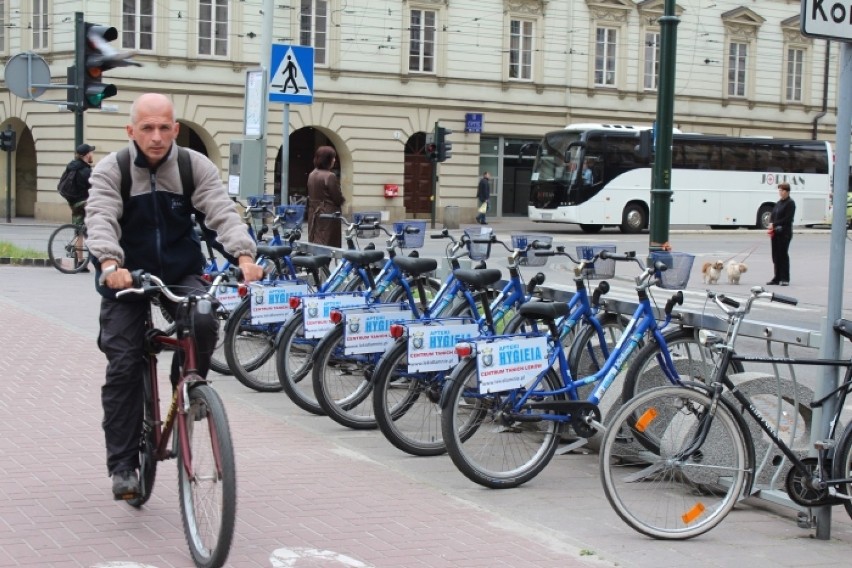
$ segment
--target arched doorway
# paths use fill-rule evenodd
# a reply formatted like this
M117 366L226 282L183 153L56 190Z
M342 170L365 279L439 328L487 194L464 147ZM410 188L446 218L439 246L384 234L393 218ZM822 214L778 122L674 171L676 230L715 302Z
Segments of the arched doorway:
M423 131L412 135L408 140L405 147L404 182L404 196L403 200L406 211L406 215L413 218L431 216L432 176L434 165L427 158L425 153L426 135Z
M313 169L313 158L316 148L326 145L334 147L338 154L338 167L340 167L340 149L321 131L312 127L303 127L290 134L289 143L288 194L292 202L293 198L307 198L307 182L308 176ZM280 199L281 193L281 148L279 147L274 166L274 192ZM342 179L340 171L335 171L338 179Z

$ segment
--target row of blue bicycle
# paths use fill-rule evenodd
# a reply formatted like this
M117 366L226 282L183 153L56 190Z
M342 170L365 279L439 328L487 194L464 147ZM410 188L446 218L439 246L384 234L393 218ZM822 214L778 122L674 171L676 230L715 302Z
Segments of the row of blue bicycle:
M298 217L300 210L282 206L272 225L284 244L258 247L259 259L269 267L270 280L240 295L233 286L216 286L225 322L221 348L226 359L216 370L228 372L255 391L283 391L304 411L325 415L350 429L378 429L398 449L420 457L448 453L460 471L472 480L492 488L515 487L535 477L555 455L595 441L596 429L601 427L602 411L662 382L680 383L681 374L699 380L713 369L692 330L669 325L674 307L682 302L682 293L676 291L660 310L653 301L653 288L685 288L692 256L655 252L648 267L632 253L616 254L614 246L583 246L569 252L546 236L513 235L510 243L501 241L486 227L465 230L458 238L445 230L430 237L446 240L446 276L441 282L434 277L439 261L418 256L426 235L425 221L408 221L385 226L377 213L357 213L352 220L333 214L344 226L346 248L335 261L332 254L302 254L297 227L282 225L282 219ZM544 300L539 292L545 276L539 272L524 280L521 271L539 266L557 254L573 261L575 290L568 302ZM635 281L638 304L632 315L605 308L605 297L618 262L640 265ZM508 253L506 280L501 269L485 266L492 252L500 247ZM377 250L373 242L361 249L358 242L385 235L385 250ZM471 268L461 268L462 259L470 259ZM593 290L588 289L592 280L601 280Z

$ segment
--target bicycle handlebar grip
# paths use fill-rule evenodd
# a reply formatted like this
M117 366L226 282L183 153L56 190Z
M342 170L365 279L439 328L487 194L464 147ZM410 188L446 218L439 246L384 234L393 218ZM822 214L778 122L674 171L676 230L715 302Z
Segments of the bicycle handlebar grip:
M139 288L143 286L143 276L146 270L140 269L130 272L133 285L134 288Z
M435 239L439 239L446 238L449 234L448 230L447 229L443 229L440 233L430 235L430 238Z
M635 252L631 251L622 255L617 255L605 250L601 250L598 256L601 259L610 259L616 261L631 261L635 259Z
M734 308L739 308L740 306L740 302L726 296L721 296L720 301L725 304Z
M790 305L794 305L794 306L798 304L798 300L794 298L775 293L774 292L771 301L778 302Z
M598 305L600 301L600 296L607 294L610 290L610 284L606 281L601 281L596 288L593 293L592 298L592 305Z
M552 256L554 256L558 253L554 251L547 251L541 252L537 251L533 254L536 256L547 257Z
M544 283L545 279L545 275L539 271L536 275L531 278L527 286L527 294L532 294L536 287Z
M319 214L319 218L328 219L335 219L340 217L340 212L337 212L333 213L321 213Z
M405 233L410 234L417 234L421 231L418 227L406 226L405 231Z
M664 311L667 315L671 313L675 305L682 305L684 300L682 291L677 291L667 302L665 306Z
M530 245L530 247L536 250L550 250L552 245L549 243L543 243L537 240L534 240Z

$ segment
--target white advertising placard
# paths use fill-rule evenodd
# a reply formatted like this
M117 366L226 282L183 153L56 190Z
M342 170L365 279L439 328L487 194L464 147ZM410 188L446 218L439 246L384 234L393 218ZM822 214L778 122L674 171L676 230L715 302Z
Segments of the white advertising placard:
M368 309L362 310L347 310L344 314L345 319L344 330L344 353L348 355L383 352L392 343L393 339L390 334L390 325L401 320L410 320L412 316L411 311L396 308L390 309Z
M330 312L335 309L362 307L367 303L362 293L347 293L345 294L331 294L323 296L307 296L302 298L303 315L304 337L316 339L321 338L335 326L330 319Z
M233 311L239 304L242 299L238 291L238 286L222 284L218 286L214 292L214 296L220 303L225 310L229 312Z
M309 292L307 283L278 281L274 283L250 283L251 303L251 320L253 324L274 323L286 320L292 313L289 301L291 296L303 296Z
M477 364L479 379L479 389L480 393L496 392L518 388L528 384L547 368L547 337L522 337L492 341L476 341Z
M479 335L478 325L474 323L463 324L455 323L456 324L440 325L412 324L407 326L408 332L408 372L426 372L448 370L456 366L459 360L455 350L456 343Z

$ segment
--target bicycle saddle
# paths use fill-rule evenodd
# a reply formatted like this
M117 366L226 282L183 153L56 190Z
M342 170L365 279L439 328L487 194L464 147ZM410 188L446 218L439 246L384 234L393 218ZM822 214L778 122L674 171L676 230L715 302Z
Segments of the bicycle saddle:
M520 306L519 313L524 316L532 319L545 320L555 320L568 314L570 310L568 304L564 302L528 302Z
M425 273L434 271L437 267L437 259L430 259L406 257L396 257L393 262L405 273L413 277L419 276Z
M344 259L356 266L360 267L364 267L376 262L381 261L384 257L384 251L375 250L364 251L349 251L343 252L342 257Z
M484 288L499 281L502 275L500 269L489 269L484 268L480 269L458 269L453 271L454 276L460 281L471 286L478 288Z
M257 255L273 259L278 259L290 255L293 250L291 246L283 245L277 245L273 246L267 245L257 245Z
M294 256L290 259L295 267L303 268L309 270L318 270L329 265L333 257L326 255L318 255L316 256Z

